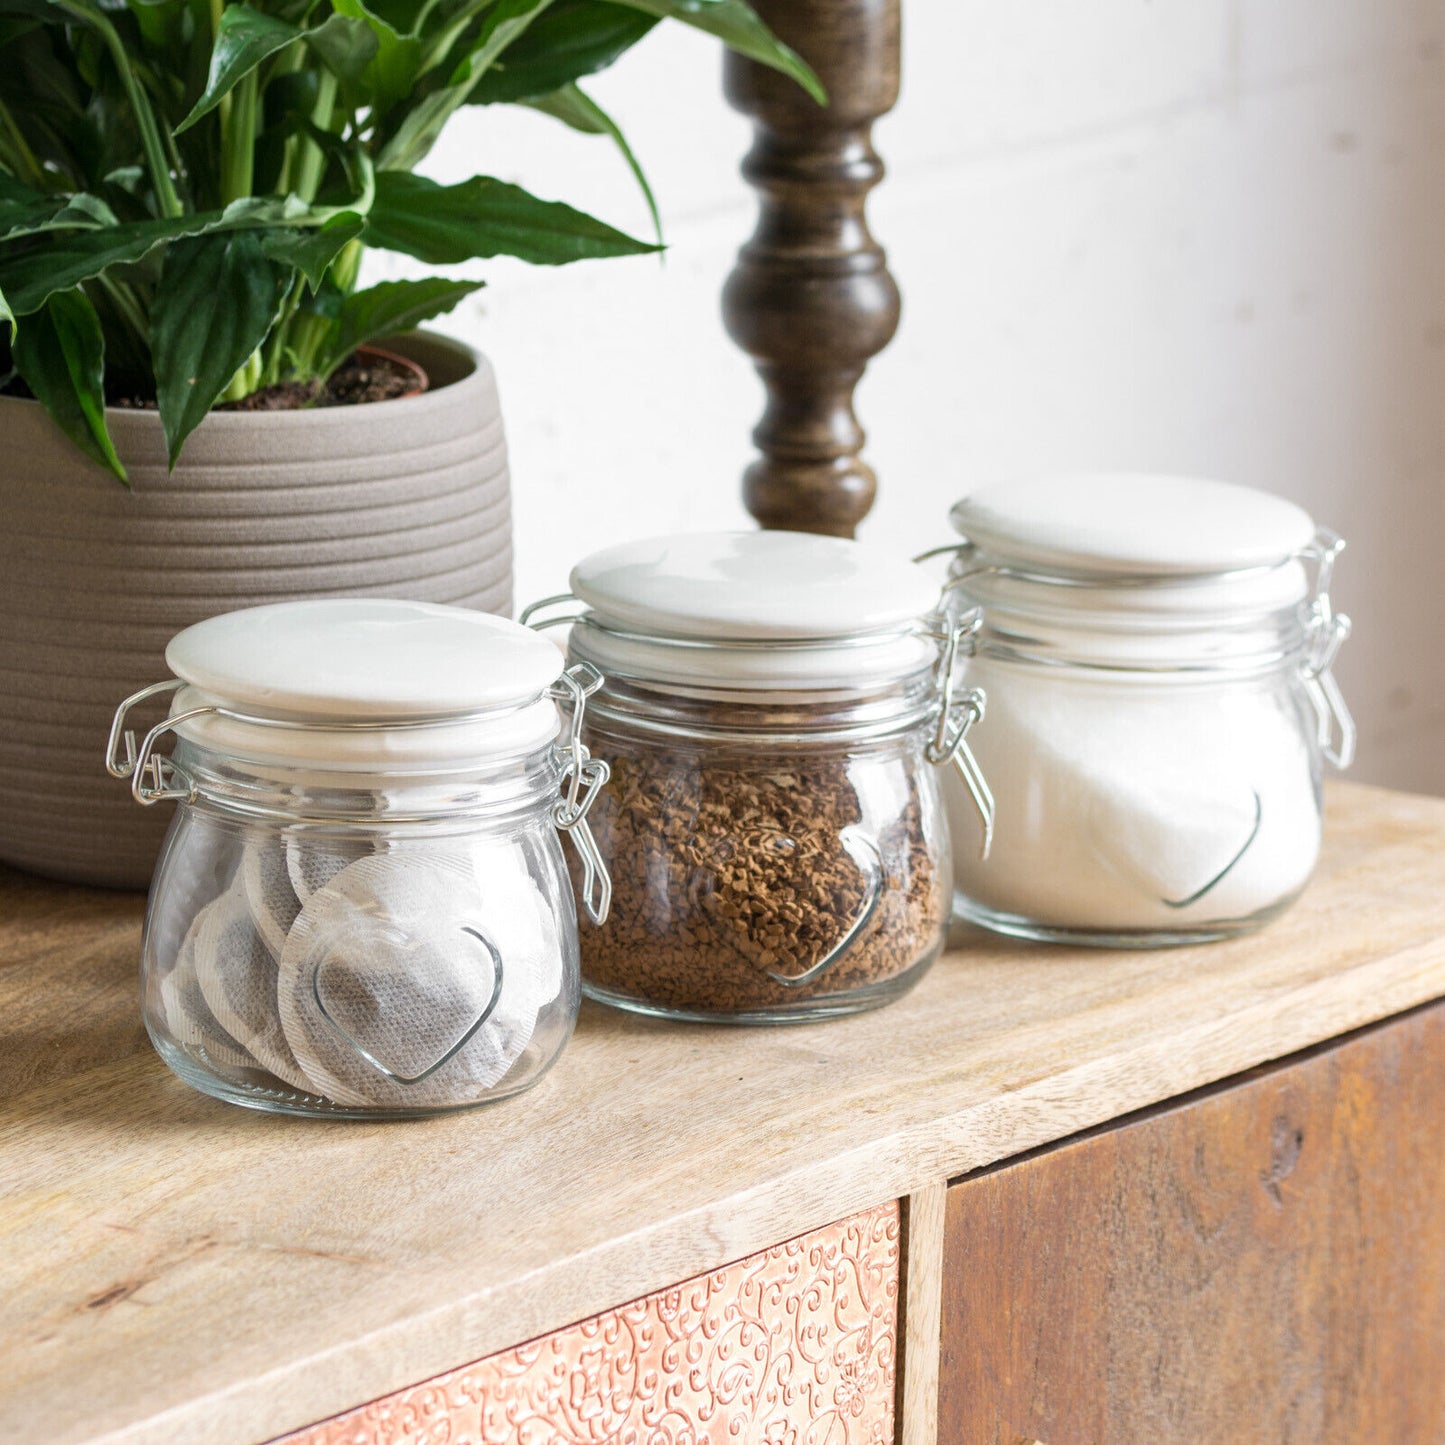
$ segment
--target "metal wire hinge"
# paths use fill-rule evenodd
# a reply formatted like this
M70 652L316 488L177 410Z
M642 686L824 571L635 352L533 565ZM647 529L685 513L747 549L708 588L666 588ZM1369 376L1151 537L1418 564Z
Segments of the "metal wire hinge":
M554 627L571 625L581 619L581 612L571 612L548 617L538 616L554 607L579 601L572 592L567 592L538 599L523 609L519 616L519 624L538 631Z
M193 801L196 795L193 783L171 759L154 751L161 738L189 719L218 712L215 706L203 706L170 716L150 729L137 746L135 731L125 728L127 716L133 708L154 697L177 690L183 685L179 680L171 679L142 689L124 700L117 709L112 722L106 750L106 769L113 777L130 780L132 794L137 802L147 806L166 801Z
M588 698L604 684L602 674L589 663L575 663L561 675L549 694L568 709L567 739L557 745L563 772L559 784L562 795L553 804L551 814L555 828L570 835L583 869L581 896L587 915L594 924L602 925L609 915L612 892L611 877L586 817L611 772L605 760L592 758L580 735Z
M925 748L926 760L936 765L952 762L972 798L982 825L981 859L987 859L991 850L995 819L995 801L984 774L967 743L967 733L985 716L986 694L979 688L958 691L957 663L961 652L967 656L982 625L982 610L975 608L957 617L943 619L940 631L934 633L944 644L939 664L940 703L935 734Z
M1335 563L1346 542L1329 529L1321 528L1308 548L1300 554L1302 560L1315 562L1317 570L1306 619L1307 653L1301 673L1317 719L1317 737L1325 758L1338 768L1347 768L1354 759L1357 736L1355 723L1331 669L1339 651L1351 633L1351 618L1334 612L1328 590Z

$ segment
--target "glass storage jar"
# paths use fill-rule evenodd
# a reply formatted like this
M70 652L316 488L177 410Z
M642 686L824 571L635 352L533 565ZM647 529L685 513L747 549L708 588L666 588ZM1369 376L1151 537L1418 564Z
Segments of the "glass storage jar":
M1330 669L1350 622L1332 611L1327 585L1342 542L1290 502L1261 492L1212 481L1144 475L1064 476L980 491L955 505L951 520L966 540L953 550L951 589L960 608L981 610L982 625L961 665L960 684L988 688L991 721L977 748L997 798L997 844L986 863L969 854L975 827L958 795L949 799L960 912L987 927L1025 937L1116 946L1148 946L1209 940L1258 928L1296 899L1313 871L1321 836L1321 763L1349 764L1354 728Z
M613 778L592 812L596 840L613 878L612 916L582 941L583 990L600 1001L646 1013L698 1020L777 1022L856 1012L897 998L922 976L942 947L951 896L949 846L933 762L950 759L962 770L986 819L989 796L964 739L985 705L978 691L953 695L951 658L971 619L944 628L936 582L915 565L840 539L774 532L669 536L630 543L593 554L573 568L570 593L529 608L524 620L559 602L580 601L584 610L550 620L571 623L569 658L607 676L586 711L585 740L609 758Z
M174 678L128 698L115 715L107 763L143 804L179 803L151 888L142 947L144 1022L159 1054L177 1075L200 1091L247 1107L306 1115L378 1117L430 1114L507 1097L535 1083L567 1042L580 1004L576 908L557 834L569 830L584 858L584 901L593 919L606 918L608 886L584 817L607 772L577 741L559 745L559 700L581 713L596 674L570 669L552 643L510 621L458 608L385 600L330 600L263 606L210 619L176 635L165 654ZM173 691L170 715L137 744L126 714L147 696ZM156 750L166 732L176 736L169 758Z

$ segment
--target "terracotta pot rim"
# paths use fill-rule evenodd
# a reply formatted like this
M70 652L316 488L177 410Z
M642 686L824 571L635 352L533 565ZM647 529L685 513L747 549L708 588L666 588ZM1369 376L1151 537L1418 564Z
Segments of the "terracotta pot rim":
M431 387L430 375L425 368L413 359L379 345L367 343L356 348L355 355L373 356L387 361L415 379L413 387L399 396L380 400L406 400L429 391ZM375 401L352 404L355 405L376 405Z

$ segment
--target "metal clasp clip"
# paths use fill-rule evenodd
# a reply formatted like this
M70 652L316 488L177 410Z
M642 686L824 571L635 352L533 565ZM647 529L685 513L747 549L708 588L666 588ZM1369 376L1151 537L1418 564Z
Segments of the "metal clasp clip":
M944 643L939 665L941 698L935 734L925 748L925 758L936 765L952 762L969 792L981 820L983 833L980 857L985 860L990 854L995 820L995 800L980 767L966 741L967 733L985 716L986 694L980 689L957 690L957 663L961 650L967 655L982 624L982 609L974 608L955 617L941 616L940 630L932 634Z
M555 627L571 625L580 619L581 613L572 612L543 618L538 615L558 606L579 601L573 593L567 592L542 598L526 606L519 615L519 624L540 631Z
M580 738L587 700L603 685L603 675L589 663L581 662L568 667L549 691L550 697L569 708L567 738L556 747L563 770L559 785L562 795L553 804L551 814L555 828L571 837L583 867L582 900L588 916L595 925L604 924L609 914L612 892L612 879L586 818L598 794L611 775L607 761L593 758Z
M1335 563L1346 542L1330 529L1320 528L1309 547L1299 553L1302 561L1316 564L1315 584L1306 607L1306 652L1301 674L1317 717L1317 737L1325 758L1340 770L1348 767L1354 758L1357 736L1356 726L1331 668L1352 627L1349 616L1333 612L1328 590Z
M126 717L133 708L153 697L177 690L183 685L179 680L171 679L142 689L124 700L117 709L112 722L106 750L106 769L115 778L130 779L132 795L138 803L148 806L165 801L193 801L196 795L193 783L169 757L156 753L156 746L164 735L189 719L218 712L215 706L202 706L168 717L150 729L137 747L135 731L125 728ZM124 757L119 753L123 741Z

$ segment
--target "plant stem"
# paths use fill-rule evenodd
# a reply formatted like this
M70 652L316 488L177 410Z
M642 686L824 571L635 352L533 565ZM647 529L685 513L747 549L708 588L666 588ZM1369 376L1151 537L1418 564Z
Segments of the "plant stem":
M269 335L267 343L271 352L265 368L263 385L276 385L281 379L280 372L288 340L288 335L306 284L303 276L297 275L283 304L281 311Z
M227 92L219 101L216 112L219 126L220 172L220 186L224 190L232 120L233 101L231 92ZM224 0L209 0L209 10L211 26L211 44L213 48L223 13Z
M18 178L35 189L44 189L44 171L19 128L8 108L0 101L0 124L9 142L6 150L14 153L10 160Z
M252 71L237 84L230 99L235 100L229 114L222 117L221 198L222 206L251 195L254 181L254 159L256 111L258 89L256 72Z
M286 139L283 148L283 156L275 188L277 193L284 196L292 190L302 142L301 138L293 134ZM300 70L304 60L303 45L294 44L281 51L276 60L273 76L288 75Z
M259 388L262 383L263 365L260 351L258 348L234 375L219 399L223 402L241 400Z
M133 111L162 216L177 217L184 213L184 208L174 187L154 114L132 68L124 46L115 28L99 9L75 0L54 0L58 8L95 27L115 64Z
M308 136L304 142L294 186L295 193L309 204L314 201L324 172L326 158L324 150ZM337 93L337 78L330 70L323 70L318 83L317 97L311 119L318 129L329 130L332 124Z
M364 249L361 239L352 239L345 244L330 268L330 277L343 292L349 295L354 291L358 277Z
M136 340L143 349L149 350L148 333L149 329L139 304L131 288L124 282L103 272L96 279L112 301L118 314L133 332Z

